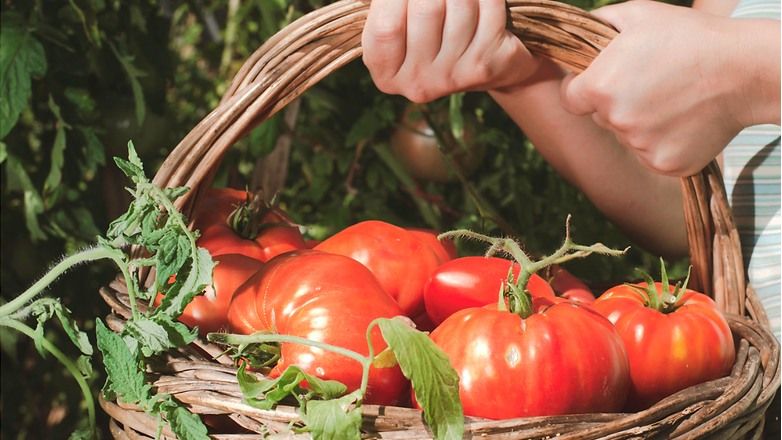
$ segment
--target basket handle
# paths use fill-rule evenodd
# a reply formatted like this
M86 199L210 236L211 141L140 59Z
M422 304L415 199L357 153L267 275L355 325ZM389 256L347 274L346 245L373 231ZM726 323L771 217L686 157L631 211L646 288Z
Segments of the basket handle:
M318 9L298 19L274 35L250 56L234 78L220 105L205 117L172 151L158 170L153 182L161 186L186 186L192 189L176 205L188 216L202 188L208 186L223 155L234 143L261 122L269 118L329 74L362 55L361 34L369 10L369 0L342 0ZM747 289L737 232L726 197L718 166L713 162L697 175L682 179L689 245L693 268L693 286L713 296L724 310L744 316ZM573 71L582 71L618 33L613 27L579 8L551 0L508 0L509 27L533 54L548 58ZM749 298L751 316L758 319L753 310L760 310L754 298Z

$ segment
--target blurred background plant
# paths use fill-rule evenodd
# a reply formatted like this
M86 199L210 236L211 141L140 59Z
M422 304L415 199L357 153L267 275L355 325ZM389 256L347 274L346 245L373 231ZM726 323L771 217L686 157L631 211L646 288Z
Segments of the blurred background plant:
M0 270L3 302L21 292L63 255L90 244L127 205L126 183L110 158L125 155L127 140L133 140L150 174L184 135L215 106L244 60L265 40L294 19L329 2L325 0L167 0L84 0L18 1L3 0L0 54L0 165L2 172L2 262ZM404 98L379 94L359 60L328 77L282 113L257 127L225 157L215 183L239 187L264 185L312 239L321 239L353 222L376 217L401 225L441 229L463 228L518 237L532 254L554 251L563 238L565 217L572 213L574 238L582 243L598 241L620 248L632 243L601 216L583 195L557 176L504 113L483 93L460 94L414 109ZM41 357L31 342L1 329L2 366L1 435L8 439L64 438L85 421L80 393L58 363ZM72 310L81 327L91 333L95 318L109 312L96 291L114 276L111 265L91 265L72 271L51 289ZM636 266L657 274L657 257L634 247L623 260L597 257L572 263L568 268L597 287L635 277ZM603 0L569 0L586 10L609 2ZM45 335L55 343L67 337L52 324ZM96 393L103 381L99 367L91 381ZM687 262L676 262L673 273L681 277ZM465 253L481 252L463 247Z

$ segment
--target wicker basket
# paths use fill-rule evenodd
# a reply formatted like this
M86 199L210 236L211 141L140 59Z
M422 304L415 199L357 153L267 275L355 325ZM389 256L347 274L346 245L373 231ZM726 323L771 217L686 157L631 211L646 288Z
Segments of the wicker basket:
M697 287L713 296L724 311L737 341L737 359L730 376L686 389L641 412L628 414L592 414L493 421L467 418L465 435L489 439L562 437L583 439L604 438L761 438L766 411L780 384L779 344L768 328L768 321L754 292L745 279L738 236L724 192L718 167L713 163L698 175L682 179L694 282ZM193 190L177 202L185 214L189 214L198 202L200 188L208 188L214 172L227 149L257 124L272 116L325 76L361 55L360 36L368 10L369 0L342 0L308 14L273 36L245 62L219 106L203 119L172 151L153 180L159 186L188 186ZM273 410L259 410L243 403L233 367L225 357L216 358L222 349L200 340L172 355L168 362L153 371L158 392L170 394L199 414L229 416L245 433L212 433L214 438L231 439L258 438L259 434L298 437L289 431L289 423L298 419L295 408L280 406ZM509 0L509 26L533 53L549 58L572 70L581 71L616 34L616 30L579 9L551 1ZM368 437L402 439L431 438L417 409L364 405L364 429ZM109 414L111 434L118 439L154 438L159 423L136 408L100 399L101 407ZM106 322L117 331L130 314L124 282L119 278L100 292L113 311ZM163 437L172 438L173 434L164 428Z

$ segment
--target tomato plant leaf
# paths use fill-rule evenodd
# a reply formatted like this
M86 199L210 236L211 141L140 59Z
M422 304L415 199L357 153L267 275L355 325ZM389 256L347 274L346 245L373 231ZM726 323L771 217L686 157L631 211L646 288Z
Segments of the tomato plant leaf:
M23 193L25 220L26 226L33 241L37 241L45 239L46 235L43 231L38 220L38 215L44 212L44 206L43 201L23 165L14 154L8 154L6 162L7 180L7 186L9 191L22 191Z
M135 183L148 181L144 173L143 165L136 151L133 143L129 140L128 145L128 160L118 157L114 157L114 161L123 173Z
M53 312L57 317L64 331L72 342L80 351L83 355L90 356L93 354L93 347L86 332L80 330L77 323L73 318L69 309L62 305L60 301L58 300L52 303Z
M459 397L458 374L451 366L447 357L431 340L428 335L412 328L402 320L381 318L376 321L388 346L392 349L404 375L411 380L416 397L424 412L424 418L436 439L461 439L464 428L463 411Z
M212 284L212 275L216 264L207 250L203 248L198 248L189 263L189 268L184 282L180 289L185 292L201 292L207 286Z
M0 34L0 96L4 97L0 101L0 139L4 138L15 125L22 110L27 107L28 100L31 95L31 81L32 77L44 75L47 69L46 57L42 44L35 38L24 24L20 16L11 12L4 12L1 19Z
M362 421L362 414L360 408L356 404L358 397L355 392L339 398L328 400L315 400L307 402L301 417L314 440L357 440L361 438L360 428Z
M393 351L389 347L385 347L387 348L377 354L372 361L372 366L376 368L388 368L395 367L398 363L395 356Z
M50 194L59 188L62 181L62 170L64 163L64 156L66 145L66 129L70 127L62 118L59 106L55 103L53 98L50 95L49 102L49 106L56 119L56 132L50 158L50 169L48 174L44 183L44 194Z
M136 121L140 126L145 119L146 109L145 100L143 90L138 79L146 75L139 69L133 64L134 56L123 53L123 49L119 49L109 41L109 46L125 72L134 98Z
M207 429L198 415L192 413L169 395L162 396L158 395L162 400L158 405L157 411L163 414L171 429L176 435L177 438L183 440L208 440L209 438Z
M324 380L308 374L296 366L289 366L279 377L272 379L257 376L245 371L245 364L242 364L237 372L237 376L240 388L246 402L252 406L262 409L270 409L288 396L294 396L302 405L314 397L325 399L332 399L344 395L347 390L346 385L334 380ZM306 389L300 385L306 381L307 385Z
M78 129L84 139L84 144L82 148L83 152L83 159L80 159L80 166L85 181L92 181L95 177L99 167L105 164L105 159L104 146L97 135L96 131L91 127L78 127Z
M143 373L139 368L138 361L126 344L123 338L106 327L102 320L96 318L96 334L98 347L102 354L104 366L108 377L104 390L104 394L114 394L120 397L126 403L138 403L147 400L150 393L150 385L146 383Z
M160 313L148 318L142 317L128 321L123 330L123 334L131 336L140 343L139 347L143 355L147 357L164 352L170 349L180 347L190 343L196 339L197 332L188 328L186 325L174 320L168 315Z

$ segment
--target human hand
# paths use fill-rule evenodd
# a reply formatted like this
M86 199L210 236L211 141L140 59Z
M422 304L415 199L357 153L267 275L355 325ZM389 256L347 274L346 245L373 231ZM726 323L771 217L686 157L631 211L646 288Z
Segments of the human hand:
M642 0L597 9L594 13L615 26L620 32L583 73L565 78L561 91L562 104L570 112L582 115L590 113L597 124L614 132L620 143L633 150L644 164L656 172L679 176L695 174L711 161L746 124L741 113L750 105L742 78L745 59L737 42L735 20L699 12L691 9Z
M377 87L385 93L400 94L417 103L424 103L459 91L496 89L511 86L521 82L534 72L538 63L516 36L506 29L506 8L504 0L372 0L362 36L363 59Z

